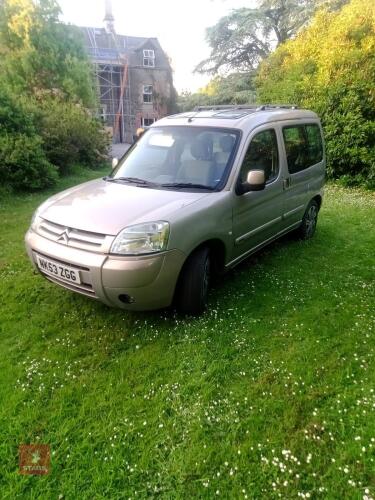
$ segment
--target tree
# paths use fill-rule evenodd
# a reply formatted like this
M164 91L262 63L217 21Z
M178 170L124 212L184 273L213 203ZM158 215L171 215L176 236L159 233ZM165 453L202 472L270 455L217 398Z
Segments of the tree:
M318 6L324 3L328 5L330 9L336 9L346 2L346 0L260 0L259 6L255 8L243 8L234 10L227 16L220 19L217 24L207 29L206 39L212 51L209 58L199 63L195 70L202 73L216 74L220 71L224 73L232 71L249 72L254 70L262 60L266 58L275 47L293 37L310 19Z
M256 97L254 82L254 76L247 73L233 73L224 77L217 76L212 79L206 87L202 88L199 92L193 93L185 92L180 95L178 101L178 106L180 111L190 111L197 106L228 104L246 104L254 102Z
M76 27L60 23L58 17L60 10L56 0L40 0L36 2L29 0L0 0L0 66L1 76L15 91L33 94L41 89L57 89L66 94L68 99L81 102L87 107L95 106L95 96L92 77L91 67L84 49L81 35Z
M60 10L56 0L0 0L0 170L4 181L18 189L39 189L51 184L56 180L56 171L64 175L72 165L78 163L93 167L102 162L108 147L108 138L103 132L103 127L93 115L96 110L97 100L93 83L93 71L85 52L81 36L76 27L63 25L58 18Z
M338 12L319 11L310 26L301 32L296 38L283 44L266 60L261 64L257 80L257 88L259 99L265 102L291 102L314 110L321 116L326 140L329 175L334 178L342 178L351 183L361 183L375 188L375 94L373 82L375 81L375 6L365 0L353 0Z

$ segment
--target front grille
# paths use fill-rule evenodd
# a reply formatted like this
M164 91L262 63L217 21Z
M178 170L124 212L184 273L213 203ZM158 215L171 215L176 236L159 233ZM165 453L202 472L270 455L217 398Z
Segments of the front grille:
M81 249L99 252L107 252L113 238L102 234L71 228L48 221L43 218L38 227L38 233L46 238L64 245Z

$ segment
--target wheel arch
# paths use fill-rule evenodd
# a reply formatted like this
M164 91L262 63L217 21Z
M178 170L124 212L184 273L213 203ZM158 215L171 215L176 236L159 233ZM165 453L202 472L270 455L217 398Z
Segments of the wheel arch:
M187 257L185 263L192 254L198 250L203 247L209 247L211 261L214 267L214 272L219 272L224 269L226 256L226 248L224 242L218 238L212 238L202 242L193 249Z
M208 247L210 251L210 256L213 266L214 272L219 273L224 270L225 265L226 253L227 253L225 243L221 239L217 238L214 238L203 241L194 247L187 255L178 275L176 282L174 294L175 295L179 285L181 277L190 258L195 252L204 247Z
M210 251L210 257L214 264L216 271L221 271L219 270L224 269L227 252L225 244L221 239L217 238L211 238L201 242L192 248L192 250L187 255L179 274L181 274L182 271L191 255L201 248L204 247L208 247Z
M310 202L312 201L316 201L318 205L318 210L320 210L322 203L322 196L319 194L316 195L312 198Z

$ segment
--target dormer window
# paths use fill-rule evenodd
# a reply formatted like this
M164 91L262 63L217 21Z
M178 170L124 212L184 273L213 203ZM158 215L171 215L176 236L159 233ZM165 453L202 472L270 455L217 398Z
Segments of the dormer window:
M143 66L148 67L155 67L155 54L154 50L150 49L144 49L143 52Z

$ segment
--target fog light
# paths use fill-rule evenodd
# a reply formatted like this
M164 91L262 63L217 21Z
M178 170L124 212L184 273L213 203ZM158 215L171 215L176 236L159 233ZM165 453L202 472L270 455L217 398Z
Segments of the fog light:
M135 302L135 299L132 297L126 294L120 294L118 297L118 299L122 302L126 304L131 304Z

